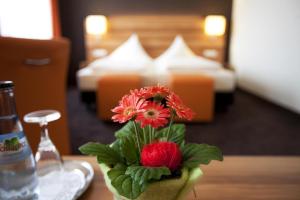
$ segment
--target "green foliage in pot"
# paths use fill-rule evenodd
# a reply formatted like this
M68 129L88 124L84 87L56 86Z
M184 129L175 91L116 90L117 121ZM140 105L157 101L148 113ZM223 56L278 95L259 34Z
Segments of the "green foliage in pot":
M211 160L223 160L222 152L218 147L205 144L185 143L185 124L173 124L175 117L191 120L194 114L191 109L184 105L181 99L167 88L160 86L154 86L131 91L121 99L119 105L111 111L116 113L112 119L116 122L127 124L115 133L116 140L111 145L89 142L78 149L84 154L96 156L99 164L104 164L108 167L107 174L111 184L118 193L128 199L136 199L153 183L181 177L184 170L188 171L198 167L202 164L209 164Z

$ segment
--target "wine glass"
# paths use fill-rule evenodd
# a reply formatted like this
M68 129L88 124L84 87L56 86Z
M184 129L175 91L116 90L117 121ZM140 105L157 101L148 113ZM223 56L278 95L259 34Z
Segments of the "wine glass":
M55 110L41 110L29 113L24 116L24 121L28 123L37 123L40 125L41 129L41 137L37 152L35 156L35 158L37 165L37 171L39 176L43 176L48 174L51 173L57 173L60 175L63 170L63 166L61 157L57 149L51 140L49 136L48 129L47 127L49 122L55 121L56 120L60 118L61 116L60 112L59 112Z

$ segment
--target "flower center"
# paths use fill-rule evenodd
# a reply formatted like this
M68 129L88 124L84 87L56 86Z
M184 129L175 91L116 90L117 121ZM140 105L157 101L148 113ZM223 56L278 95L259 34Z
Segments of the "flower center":
M155 113L152 111L150 111L149 110L148 115L153 116Z
M157 117L159 114L157 110L151 110L153 109L149 110L144 113L144 117L146 118L150 118L154 119L157 118Z
M130 115L135 112L135 109L132 107L128 107L124 110L123 114L126 115Z

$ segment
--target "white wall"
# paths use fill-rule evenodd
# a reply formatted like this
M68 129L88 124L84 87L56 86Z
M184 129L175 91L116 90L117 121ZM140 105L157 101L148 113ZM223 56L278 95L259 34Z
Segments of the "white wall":
M231 43L230 60L237 73L239 87L272 101L285 107L300 113L300 0L234 0L233 7L233 25Z

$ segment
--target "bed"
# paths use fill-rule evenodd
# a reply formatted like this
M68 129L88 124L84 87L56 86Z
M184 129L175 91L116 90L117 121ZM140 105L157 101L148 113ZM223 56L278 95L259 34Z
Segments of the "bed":
M201 16L187 15L146 15L125 16L111 16L108 18L109 24L109 31L100 39L93 35L85 34L85 38L87 59L90 64L77 72L78 85L81 93L81 97L84 102L89 103L95 102L99 78L113 74L139 74L142 78L142 86L154 85L159 84L168 86L170 82L170 77L177 74L193 75L198 74L210 76L214 81L214 89L216 109L225 108L233 102L235 86L235 75L233 71L224 67L224 60L225 36L210 37L205 35L203 29L203 19ZM97 49L103 49L109 52L108 56L101 58L95 58L93 53Z

